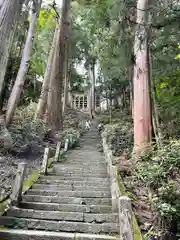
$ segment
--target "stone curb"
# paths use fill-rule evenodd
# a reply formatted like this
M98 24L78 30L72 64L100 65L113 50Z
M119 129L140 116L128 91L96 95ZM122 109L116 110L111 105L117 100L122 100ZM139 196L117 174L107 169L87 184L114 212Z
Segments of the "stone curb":
M124 187L122 188L125 189L125 187L121 177L118 176L118 171L117 167L112 164L116 161L114 161L114 157L111 149L107 142L106 129L101 135L102 140L103 152L104 152L105 160L107 164L107 171L110 178L112 207L113 212L119 212L120 235L121 236L126 240L143 240L138 224L133 212L132 211L131 203L131 199L123 194L125 193L121 191L120 184ZM129 204L128 202L130 202L130 206ZM121 181L120 183L118 182Z

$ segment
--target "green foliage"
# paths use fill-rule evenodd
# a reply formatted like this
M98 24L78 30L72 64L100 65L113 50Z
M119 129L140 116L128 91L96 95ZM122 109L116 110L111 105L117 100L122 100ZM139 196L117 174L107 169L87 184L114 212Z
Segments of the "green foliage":
M17 155L21 153L25 153L32 150L33 148L33 152L37 151L37 155L40 155L43 150L43 142L44 136L47 131L46 125L42 121L34 119L35 112L36 110L37 104L32 102L31 104L25 107L22 107L17 110L13 121L10 127L9 128L13 141L13 150Z
M54 10L48 8L44 8L42 9L41 9L40 13L36 30L35 43L34 41L33 53L31 58L31 62L30 69L33 73L35 75L44 77L43 76L46 68L47 62L48 57L51 46L52 41L55 28L56 24L55 14L56 14Z
M155 212L158 214L156 215L162 217L166 223L172 221L170 220L175 219L179 221L180 217L180 200L179 202L180 197L179 184L178 180L180 175L179 168L180 170L180 141L172 141L161 149L156 151L152 149L145 154L141 156L140 161L136 168L136 177L148 187L152 193L151 202Z
M23 97L21 98L20 105L26 105L30 103L30 101L36 101L39 97L41 89L41 84L38 80L43 77L46 67L47 61L55 27L56 23L55 14L54 10L48 8L41 9L36 30L35 38L27 76L26 77L25 85L23 89ZM13 44L12 46L6 74L5 78L4 93L5 98L8 99L10 93L9 91L14 83L19 69L20 63L22 57L24 44L26 40L27 32L29 26L29 22L27 21L29 12L27 7L22 14L21 20L16 29Z
M113 153L115 156L119 156L123 153L125 152L128 154L130 154L132 149L133 143L133 132L132 123L129 117L116 110L113 113L113 117L112 124L106 125L106 129L104 133L103 134L105 135ZM109 116L107 115L102 115L101 118L100 118L103 123L109 123Z
M179 138L180 136L180 130L179 126L180 122L179 120L180 110L180 80L180 70L178 66L178 70L175 72L170 73L165 77L159 78L157 82L156 89L157 93L158 101L160 116L162 120L162 126L164 133L165 137L174 137Z
M113 4L112 1L107 0L105 1L79 1L73 4L74 31L73 32L73 53L75 58L81 61L84 60L84 65L87 70L90 63L97 62L99 67L99 78L97 79L101 85L100 91L104 94L105 91L110 92L103 96L111 99L115 97L128 86L127 75L127 71L130 60L130 55L132 47L132 39L131 30L128 25L126 30L123 30L119 18L123 19L123 13L129 8L123 2L115 1Z

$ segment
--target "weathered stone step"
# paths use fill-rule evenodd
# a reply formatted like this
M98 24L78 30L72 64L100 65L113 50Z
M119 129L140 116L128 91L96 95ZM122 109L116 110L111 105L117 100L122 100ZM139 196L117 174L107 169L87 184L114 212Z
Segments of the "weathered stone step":
M118 221L118 214L98 214L88 213L76 212L72 212L48 211L29 209L25 209L12 207L7 213L7 216L22 218L31 218L36 219L53 220L69 221L84 222L90 222L88 223L94 222L98 223L109 222L117 223Z
M72 197L66 197L62 196L56 197L57 196L51 197L53 196L48 196L30 195L24 195L23 197L23 201L30 202L35 202L54 203L58 203L75 204L93 205L111 205L111 198L90 198Z
M76 167L72 168L67 168L63 167L59 164L57 164L52 167L54 168L60 172L75 172L79 173L86 172L90 172L95 173L93 172L102 173L107 173L107 167L103 167L99 168L101 167L97 168L96 166L92 167L94 166L87 166L85 167L81 165L81 166L74 168Z
M50 203L32 202L21 202L20 205L21 208L30 209L42 210L55 211L73 212L77 212L96 213L111 213L112 211L112 210L111 206L107 205L90 205L72 204L66 204Z
M86 184L88 185L85 185L75 186L72 184L67 185L59 184L54 185L42 184L34 184L32 187L32 189L46 190L57 191L67 190L68 191L82 191L86 190L85 191L89 190L100 191L110 191L110 186L103 186L103 187L98 185L94 185L94 186Z
M105 163L105 160L104 155L99 152L97 148L95 150L94 147L90 148L82 148L79 150L75 152L74 150L70 153L68 155L68 161L67 159L68 163L69 163L69 162L74 160L74 163L83 161L85 163L91 162L92 163ZM83 157L88 156L88 159Z
M72 164L81 163L81 162L85 164L91 163L92 164L99 164L103 163L102 164L106 163L103 155L99 154L98 149L94 150L94 148L90 149L92 148L87 149L87 152L85 148L80 150L79 150L75 152L74 150L69 154L67 156L67 161L63 162L63 164ZM88 156L88 158L84 158L87 156Z
M92 223L70 222L66 221L53 221L34 219L20 218L12 217L8 217L2 216L4 217L0 217L0 226L9 227L11 227L23 229L33 229L51 231L59 231L72 232L85 233L102 234L104 233L107 234L119 233L119 228L118 224L114 223L104 223L100 224Z
M107 168L97 169L96 168L92 169L90 166L88 170L88 166L87 168L71 169L67 169L61 168L60 164L58 168L57 164L55 167L54 165L52 169L61 174L62 173L66 173L81 174L89 174L93 173L92 174L96 173L97 175L100 174L107 174Z
M80 181L66 180L68 181L64 180L50 179L43 178L41 178L35 183L40 184L57 185L55 184L60 185L68 185L81 186L85 186L89 185L93 186L98 184L99 187L108 186L110 186L110 181L102 181L102 178L97 184L97 182L92 180L86 181Z
M62 163L64 164L60 163L53 163L54 166L59 168L64 171L71 170L90 170L88 169L96 171L106 170L107 168L106 164L104 164L101 166L97 163L92 165L92 164L90 165L89 163L85 164L83 163L79 164L75 163L77 164L74 163L74 164L65 163L67 164Z
M106 179L108 178L108 174L106 173L99 174L95 173L94 174L92 173L93 174L89 173L81 173L83 174L75 173L57 173L54 171L50 172L49 170L48 175L51 176L55 176L53 177L58 176L60 179L60 177L66 179L66 178L79 179L77 178L88 179L99 178L103 179L106 178Z
M102 173L98 172L100 173L96 172L90 172L86 171L88 172L72 171L65 172L63 171L59 171L58 169L54 168L52 170L52 174L60 176L70 177L69 176L77 177L81 176L82 177L94 177L107 178L107 172Z
M95 165L98 164L106 164L104 157L104 156L99 155L98 153L98 156L96 150L95 152L90 150L89 152L85 153L84 153L82 149L81 151L77 152L79 153L73 152L71 156L69 154L68 157L67 162L63 162L63 164L74 164L81 163L86 164L90 163ZM83 157L87 156L90 157L89 159Z
M76 233L58 232L38 231L39 230L33 231L35 230L24 230L16 229L6 230L2 229L1 231L0 229L0 234L1 240L114 240L119 239L112 236L105 235L91 234Z
M111 196L111 195L110 191L105 191L107 192L101 191L90 191L92 190L86 191L55 191L47 190L49 191L43 190L39 190L31 189L28 191L28 195L36 195L51 196L62 197L60 196L69 197L80 197L97 198L95 197L101 198L99 197L106 198L110 198Z
M89 163L89 166L100 168L106 168L107 166L106 162L104 161L106 160L101 161L95 160L94 161L88 160L87 162L83 159L82 160L76 159L72 158L74 159L69 159L68 157L67 162L66 161L64 162L60 162L58 163L59 165L62 164L65 166L66 165L72 165L76 166L87 167ZM82 158L86 157L84 156L82 156Z
M93 170L89 169L88 171L88 169L84 170L63 170L59 167L60 168L53 166L52 170L54 170L52 171L59 174L60 176L61 174L65 175L63 174L68 175L81 175L79 176L89 175L91 174L97 176L105 175L107 178L107 171L108 170L104 169L100 171Z
M62 180L69 181L67 180L76 181L81 181L81 182L85 181L83 182L88 181L92 181L96 183L97 184L99 184L99 182L104 182L105 184L105 182L109 183L110 181L110 180L107 176L106 178L96 177L92 177L88 176L90 177L74 176L69 176L63 177L65 176L60 176L52 174L49 173L48 176L41 176L40 179L56 180Z

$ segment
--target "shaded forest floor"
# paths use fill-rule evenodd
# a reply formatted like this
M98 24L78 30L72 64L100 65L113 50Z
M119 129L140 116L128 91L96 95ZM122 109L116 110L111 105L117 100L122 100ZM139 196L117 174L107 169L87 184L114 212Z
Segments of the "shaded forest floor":
M11 125L9 126L8 131L10 132L13 142L12 148L7 152L1 152L0 157L0 200L4 199L10 192L12 188L12 184L16 174L17 167L20 162L26 162L27 164L26 178L34 171L40 168L44 152L44 148L48 145L50 149L50 156L51 158L54 154L57 142L57 141L61 141L63 146L65 138L69 135L76 138L84 131L84 122L88 117L87 115L81 112L76 111L72 109L68 108L66 114L64 118L64 128L63 132L58 133L58 135L54 136L51 135L48 130L42 122L38 122L34 120L34 114L36 109L36 105L37 104L33 103L25 108L18 110Z

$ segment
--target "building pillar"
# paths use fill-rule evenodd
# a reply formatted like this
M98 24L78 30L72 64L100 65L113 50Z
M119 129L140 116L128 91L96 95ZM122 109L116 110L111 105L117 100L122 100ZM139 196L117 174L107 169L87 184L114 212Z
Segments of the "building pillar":
M84 106L84 94L83 97L83 101L82 105L83 111L85 109Z
M80 96L78 96L78 101L79 99L78 103L78 107L80 110Z

